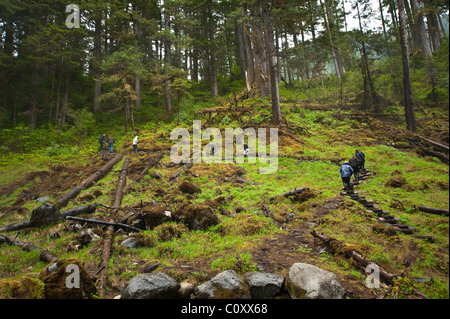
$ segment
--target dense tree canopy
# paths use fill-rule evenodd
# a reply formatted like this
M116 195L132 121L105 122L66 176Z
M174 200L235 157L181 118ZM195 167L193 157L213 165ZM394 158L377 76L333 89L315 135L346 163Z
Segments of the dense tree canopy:
M408 99L404 102L401 77L402 53L409 55L408 63L402 65L417 70L426 65L426 87L422 88L423 96L437 103L448 96L448 71L436 67L443 42L448 57L447 24L448 3L440 0L404 0L400 9L395 0L362 1L346 0L294 0L255 1L217 0L188 1L172 0L130 1L112 0L78 1L79 11L66 10L66 2L59 0L31 2L19 0L0 0L0 91L1 125L7 127L23 123L33 128L51 123L58 127L73 123L73 114L82 109L97 113L125 110L126 118L140 108L152 109L156 113L179 111L173 90L201 91L204 98L213 98L247 88L254 91L262 98L271 97L273 123L282 121L278 89L279 85L302 90L323 86L325 80L336 77L342 87L353 81L352 87L357 87L353 101L361 104L361 108L378 110L390 104L400 104L413 108ZM405 16L408 52L401 51L400 16ZM80 28L69 28L67 22L77 18L79 12ZM338 100L341 104L344 98L341 93Z

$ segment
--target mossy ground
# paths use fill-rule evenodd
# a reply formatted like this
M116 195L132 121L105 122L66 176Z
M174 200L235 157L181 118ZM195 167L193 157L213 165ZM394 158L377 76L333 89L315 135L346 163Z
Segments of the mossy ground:
M141 233L141 245L131 250L119 244L128 235L120 231L116 235L108 271L109 285L108 296L112 297L119 292L118 288L149 265L160 264L158 270L165 271L177 279L200 283L222 270L232 269L240 273L257 270L258 265L266 270L284 274L294 262L308 262L335 272L346 288L358 298L370 298L382 292L365 288L366 274L345 257L322 251L323 245L313 239L310 233L311 227L350 245L366 257L392 273L401 275L399 298L413 298L411 286L431 298L448 298L449 242L448 217L427 214L418 210L421 205L449 209L449 175L448 166L435 158L421 156L413 149L399 150L385 144L400 141L399 127L367 116L363 119L352 117L353 110L310 110L294 104L284 103L281 107L289 125L288 134L280 134L278 172L271 175L259 174L260 163L224 164L199 164L173 182L168 179L179 167L170 167L168 155L139 182L132 181L145 167L145 161L156 152L170 150L171 144L165 130L141 130L140 153L131 153L131 143L126 142L116 145L116 150L131 158L129 179L122 202L123 206L136 207L155 200L174 210L185 202L204 203L220 197L224 199L216 210L221 223L206 230L189 230L174 223ZM15 185L15 181L34 171L55 171L50 159L37 161L30 155L11 155L8 161L3 157L0 175L1 183L9 192L0 198L1 212L0 227L29 219L32 210L38 205L33 198L23 195L43 190L39 196L47 195L54 199L74 186L105 161L99 158L89 167L85 166L92 160L92 154L67 163L57 176L60 180L49 186L50 177L43 176ZM374 231L373 226L378 223L376 216L367 212L363 206L339 195L342 185L339 174L339 164L351 157L356 148L363 150L367 157L366 166L372 173L371 179L359 185L359 191L405 223L416 228L416 234L433 236L433 243L404 234L389 236ZM63 258L78 258L92 275L97 272L102 250L101 242L94 242L85 247L76 247L77 235L65 222L40 228L20 231L17 238L45 249ZM36 277L47 264L40 261L37 252L24 252L18 247L1 245L0 278ZM111 205L122 162L106 176L69 203L66 209L94 202ZM298 187L308 187L318 195L304 202L294 202L287 198L278 198L271 203L268 198ZM181 181L189 181L203 190L200 194L182 194L177 187ZM407 184L397 188L384 185L393 176L402 176ZM254 183L238 183L231 178L241 168L247 173L242 177ZM448 129L448 124L440 123L441 131L427 131L428 136L435 136ZM110 214L106 208L99 208L93 215L101 217ZM418 113L423 124L430 120L431 113ZM291 212L295 213L295 218L284 226L283 222ZM264 215L262 208L263 203L272 212L272 217ZM49 234L59 232L60 238L50 239ZM244 208L245 212L234 214L238 207ZM158 172L162 178L158 179L149 176ZM32 163L26 166L20 164L28 160ZM419 282L413 278L426 278ZM269 112L265 107L260 112Z

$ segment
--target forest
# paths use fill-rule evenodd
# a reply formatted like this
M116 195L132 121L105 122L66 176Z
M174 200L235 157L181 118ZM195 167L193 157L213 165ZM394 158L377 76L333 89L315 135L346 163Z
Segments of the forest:
M333 299L329 294L309 298L308 287L297 287L295 269L305 264L333 274L339 283L340 299L448 299L449 115L449 3L442 0L114 0L40 1L0 0L0 299L140 298L217 299ZM241 141L231 140L231 161L222 161L221 149L230 145L226 140L214 140L219 149L220 162L196 161L195 123L201 123L202 129L225 134L229 128L236 132L267 129L268 145L258 139L250 148L250 155L239 161ZM272 151L275 130L277 134L277 171L273 174L260 174L264 161L255 159L254 149ZM360 149L365 155L365 166L360 161L360 175L353 174L351 186L343 188L340 169ZM177 141L176 128L193 135L187 162L174 162L171 151ZM263 275L273 289L275 277L281 282L276 293L262 296L251 278ZM209 283L229 275L239 282L239 288L206 291ZM136 291L146 278L161 282L162 292ZM67 269L80 269L81 287L67 287ZM375 286L366 282L373 264L380 278ZM210 153L207 133L196 150ZM114 140L114 149L107 149L111 136Z

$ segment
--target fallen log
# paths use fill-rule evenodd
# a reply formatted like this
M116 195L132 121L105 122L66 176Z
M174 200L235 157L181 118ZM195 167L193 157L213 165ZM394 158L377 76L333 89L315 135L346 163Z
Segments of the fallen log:
M170 179L171 181L176 179L181 173L190 169L193 165L192 161L191 163L189 163L185 165L174 174L170 177Z
M59 260L59 257L53 254L48 251L36 246L29 243L23 242L19 240L6 237L7 236L0 235L0 243L5 243L10 245L14 245L19 247L26 251L30 252L34 250L35 250L39 251L40 255L40 259L48 263Z
M276 195L269 198L269 201L273 201L276 197L282 196L287 197L292 196L296 194L300 193L306 190L305 186L300 188L296 188L294 189L279 195Z
M112 169L116 164L122 160L123 156L122 154L118 154L111 160L96 172L89 177L77 186L67 193L59 197L56 201L57 205L61 208L66 206L70 200L78 196L81 191L90 187L97 181Z
M99 281L98 280L99 294L103 299L106 295L107 277L107 273L108 265L111 254L111 249L114 239L114 225L109 225L106 229L104 238L102 254L100 266L99 270L100 274ZM121 205L123 195L123 190L126 184L126 180L130 161L128 157L124 162L122 167L122 171L119 177L119 180L112 206L117 207Z
M444 163L449 163L449 156L446 155L426 148L420 145L418 146L421 149L425 154L436 157Z
M124 228L129 230L132 231L140 232L142 230L126 224L112 222L90 219L76 217L70 216L66 216L66 220L78 221L80 222L93 224L107 226L113 226L114 230L116 228Z
M431 207L419 206L419 210L423 212L440 215L449 216L449 210L447 209L442 209Z
M413 134L413 136L429 144L430 144L435 147L447 153L448 155L449 151L449 147L445 145L441 144L426 138L420 136L415 134Z
M347 257L353 259L357 266L358 266L365 270L369 264L376 264L370 261L357 251L353 249L349 249L346 245L337 240L322 234L317 233L315 230L312 230L311 234L315 237L323 241L332 249L333 253L342 253ZM393 286L396 276L388 272L379 266L377 265L379 272L381 280L382 279L387 283Z
M100 204L92 204L64 211L60 213L58 220L49 220L49 224L62 220L64 220L68 216L76 216L84 214L89 214L93 213ZM0 232L9 232L13 231L20 230L31 227L41 227L47 224L37 224L37 225L30 220L22 222L16 223L4 227L0 229ZM58 217L58 214L54 215Z

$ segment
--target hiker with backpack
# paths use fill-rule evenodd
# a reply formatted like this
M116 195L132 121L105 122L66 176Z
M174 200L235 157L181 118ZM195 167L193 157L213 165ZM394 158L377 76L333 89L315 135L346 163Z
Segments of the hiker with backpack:
M360 162L360 167L362 170L365 166L365 154L358 149L356 149L355 154L355 155Z
M350 180L353 173L354 172L352 167L350 166L348 161L346 161L341 167L340 169L341 177L344 187L345 190L350 188Z
M356 155L354 155L348 162L350 166L351 166L353 170L354 178L355 182L357 180L359 176L359 172L361 167L361 163L359 159L358 159Z
M99 148L99 152L103 151L103 145L105 140L105 136L107 135L104 134L103 133L99 139L99 144L100 144Z
M114 149L114 140L110 135L107 140L109 151L109 153L113 153Z

